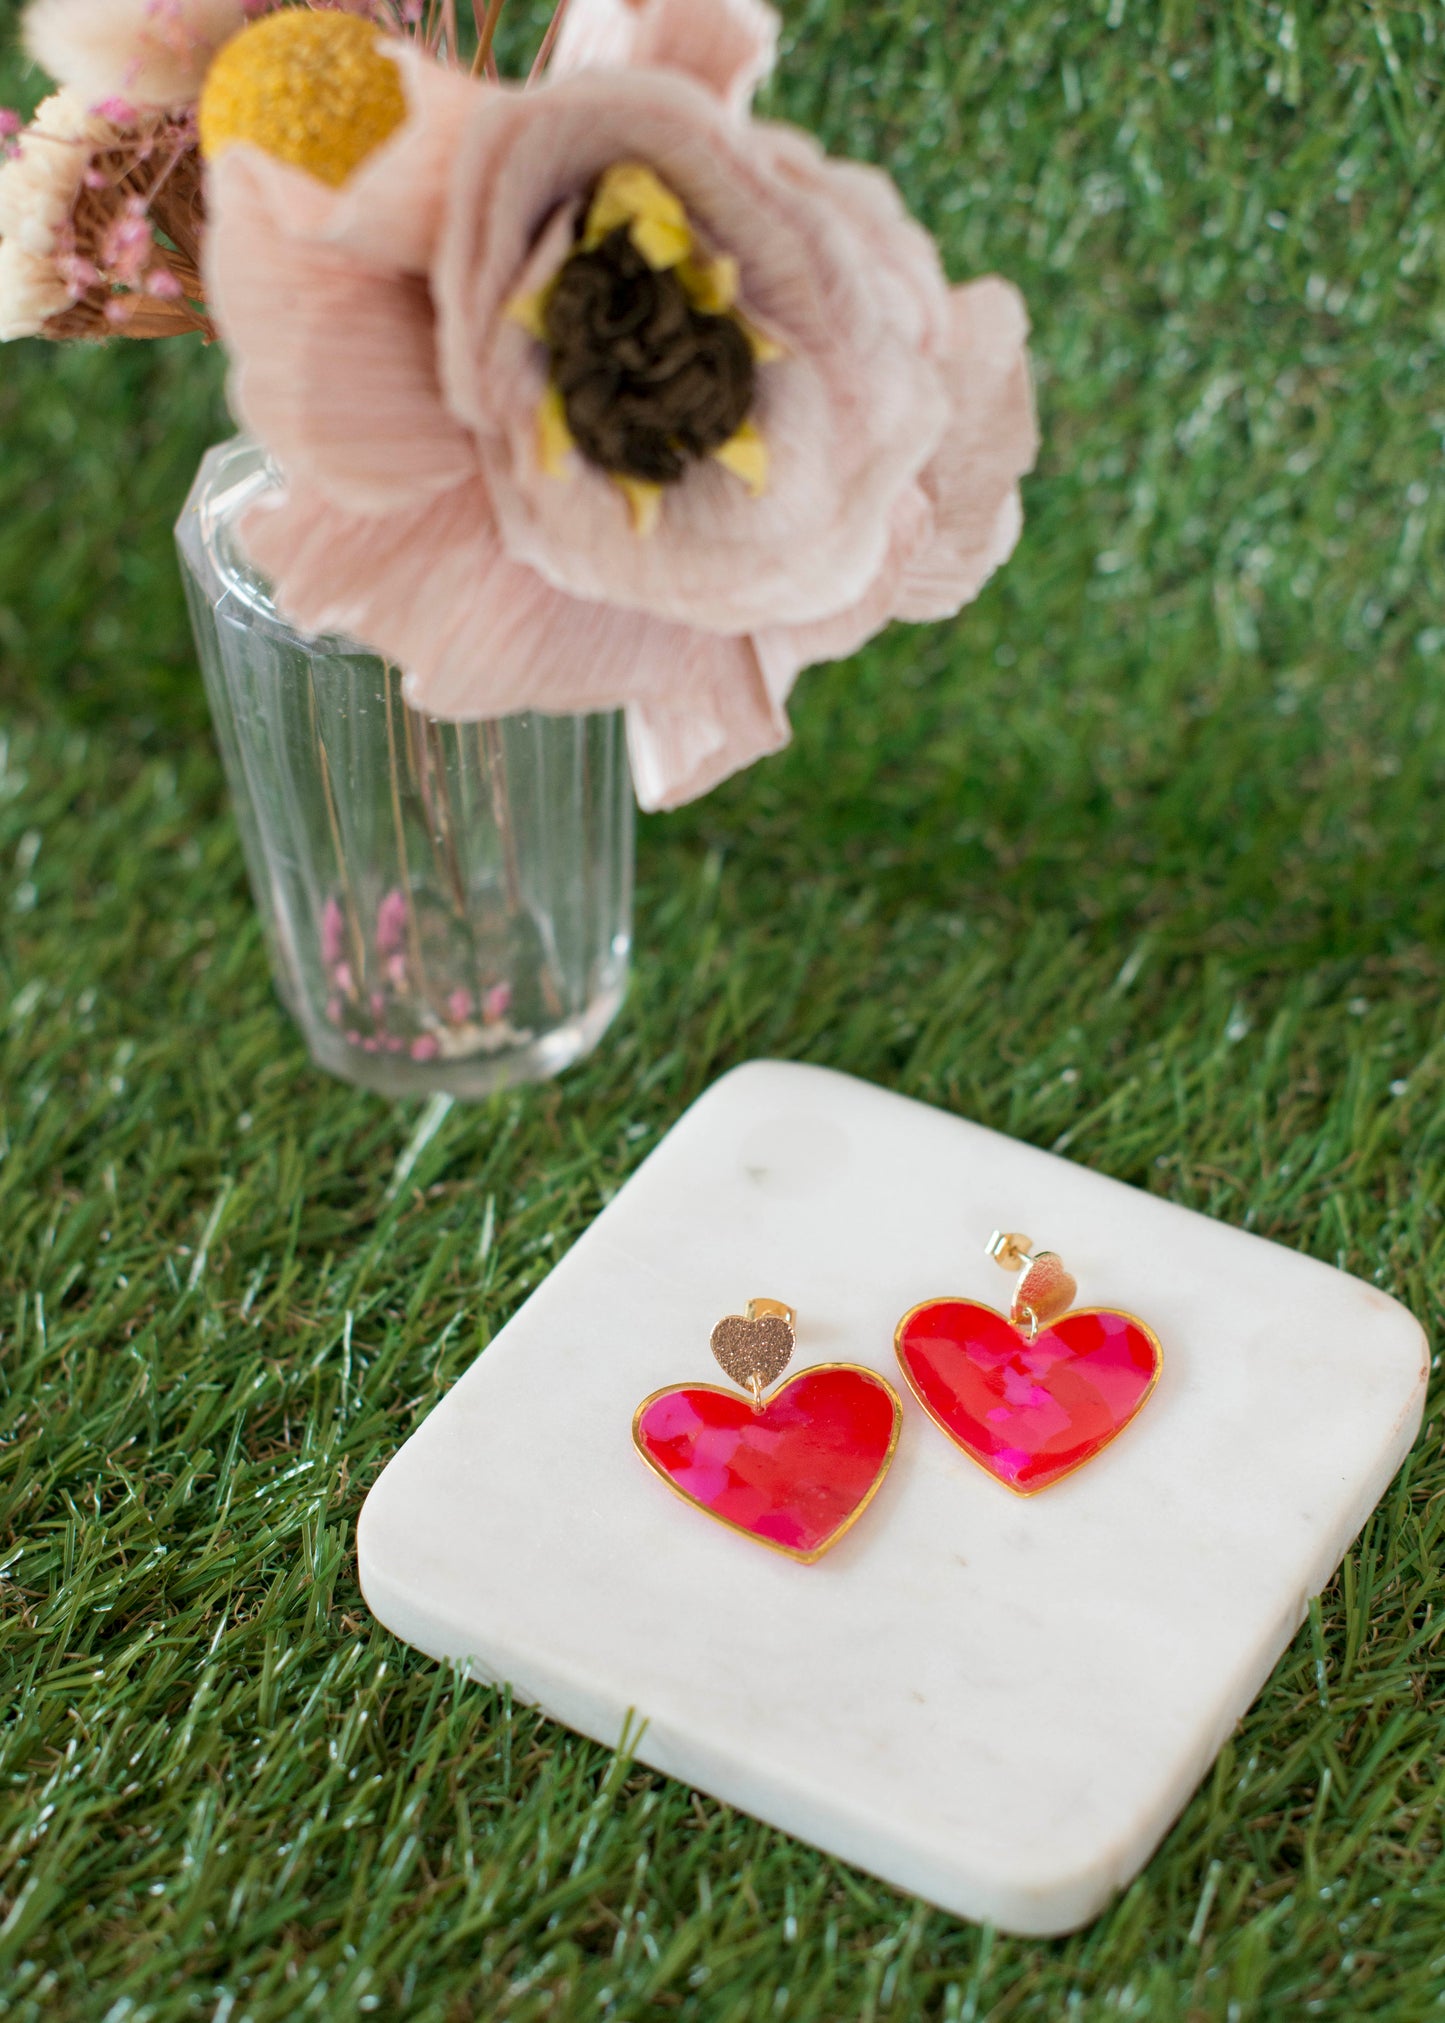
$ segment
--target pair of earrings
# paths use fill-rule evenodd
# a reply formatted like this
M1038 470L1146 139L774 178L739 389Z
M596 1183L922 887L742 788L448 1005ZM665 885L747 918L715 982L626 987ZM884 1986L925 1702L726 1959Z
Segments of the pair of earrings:
M814 1364L777 1386L795 1345L796 1314L783 1302L759 1299L717 1323L709 1343L716 1359L744 1396L707 1384L668 1387L645 1398L633 1418L633 1439L645 1462L677 1492L712 1517L805 1563L817 1560L857 1520L880 1487L900 1437L903 1407L891 1383L855 1364ZM1019 1272L1008 1315L968 1298L931 1299L907 1311L895 1331L895 1354L915 1399L952 1441L1010 1491L1029 1496L1075 1471L1118 1435L1141 1408L1158 1378L1163 1355L1156 1335L1136 1316L1106 1309L1070 1309L1077 1285L1054 1252L1033 1253L1027 1236L996 1231L986 1250L1003 1268Z

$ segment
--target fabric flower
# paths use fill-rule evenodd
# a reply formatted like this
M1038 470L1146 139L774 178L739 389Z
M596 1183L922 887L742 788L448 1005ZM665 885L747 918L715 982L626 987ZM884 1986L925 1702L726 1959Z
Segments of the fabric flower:
M1017 479L1032 465L1035 437L1020 297L997 279L949 290L932 244L879 171L830 161L801 133L749 119L745 101L772 49L773 17L753 0L574 0L558 49L559 76L528 92L469 82L394 44L410 111L405 124L335 190L248 145L228 148L213 164L209 299L235 359L234 401L286 474L280 501L251 514L243 538L296 622L357 635L406 668L412 704L444 718L626 706L635 784L644 807L676 806L787 740L786 697L803 664L851 652L893 616L934 618L959 609L1014 547L1021 521Z
M208 66L219 48L244 25L249 10L245 0L33 0L24 17L24 38L30 54L46 71L92 107L112 100L136 108L178 108L195 103Z
M116 130L69 91L61 90L43 102L22 136L18 152L0 168L0 341L40 334L49 320L70 308L80 290L65 271L66 231L93 154L115 143Z

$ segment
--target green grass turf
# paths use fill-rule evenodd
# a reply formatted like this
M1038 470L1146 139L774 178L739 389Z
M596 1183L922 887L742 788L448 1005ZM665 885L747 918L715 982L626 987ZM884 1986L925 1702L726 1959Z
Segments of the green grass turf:
M1363 1274L1439 1325L1445 885L1442 514L1445 21L1436 5L796 0L774 106L895 172L959 276L996 266L1022 283L1033 307L1046 446L1018 559L958 624L891 634L850 666L804 678L792 751L683 814L643 824L636 987L603 1051L560 1083L450 1112L418 1152L421 1118L319 1077L272 998L185 631L167 529L201 449L223 426L217 359L180 349L0 354L0 1025L0 1564L0 2016L17 2019L323 2017L813 2019L1423 2019L1445 1988L1445 1669L1440 1592L1445 1493L1438 1418L1158 1856L1110 1913L1071 1940L1028 1944L960 1924L433 1667L370 1623L354 1578L353 1521L378 1469L690 1100L730 1063L767 1053L832 1064L969 1115Z

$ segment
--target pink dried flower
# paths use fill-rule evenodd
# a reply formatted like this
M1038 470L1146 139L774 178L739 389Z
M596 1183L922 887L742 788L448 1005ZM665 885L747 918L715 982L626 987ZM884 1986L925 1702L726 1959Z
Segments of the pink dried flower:
M396 44L411 107L410 121L338 191L243 146L215 163L209 294L236 361L235 400L287 473L286 493L249 517L243 537L291 616L306 627L355 633L407 668L409 700L444 718L626 706L635 782L644 807L676 806L787 739L786 697L801 666L852 652L891 618L937 619L965 604L1013 549L1022 522L1018 485L1036 450L1022 301L1002 280L947 287L933 247L881 172L827 160L803 134L748 119L745 101L771 50L776 18L756 0L572 0L552 82L526 93L469 82ZM618 481L624 465L557 431L559 352L540 309L575 253L601 178L638 163L675 207L686 253L756 352L745 412L754 440L735 467L704 455L654 485ZM599 54L631 68L586 68Z
M64 89L45 102L22 137L23 148L0 169L0 340L34 334L56 339L96 338L120 329L130 336L153 337L210 328L207 317L186 298L199 295L200 169L189 124L149 114L143 127L124 131ZM158 229L169 243L162 252L155 241Z
M79 293L71 273L61 266L77 252L72 217L94 154L115 141L113 128L93 114L72 94L60 90L44 101L0 170L0 340L39 334L51 318L66 311Z
M512 1004L512 990L509 983L503 982L489 989L484 996L482 1005L483 1017L489 1023L499 1022L507 1016Z
M454 1023L460 1023L470 1018L474 1009L474 1001L472 995L468 990L459 987L451 992L446 1003L447 1016Z
M403 945L407 927L409 910L406 895L398 888L392 888L383 897L378 907L376 926L376 945L381 954L392 954Z
M346 944L345 918L341 907L334 895L329 895L323 905L320 924L320 937L323 960L328 968L333 968L341 962Z
M101 264L117 283L130 287L138 286L152 262L155 251L154 236L143 198L131 197L101 239Z
M414 1039L409 1050L412 1060L419 1062L425 1062L436 1058L440 1051L439 1042L433 1035L427 1034Z
M57 255L56 266L73 300L79 297L88 289L100 286L102 279L100 271L92 260L74 251L67 251Z

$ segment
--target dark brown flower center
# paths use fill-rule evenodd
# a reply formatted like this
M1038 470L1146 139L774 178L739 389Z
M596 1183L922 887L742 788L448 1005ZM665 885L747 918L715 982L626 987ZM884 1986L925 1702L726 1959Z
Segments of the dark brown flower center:
M593 250L574 252L561 269L545 304L544 325L554 378L573 437L583 455L609 473L662 485L680 480L691 461L705 457L729 440L748 416L755 393L755 363L749 339L734 319L695 310L675 272L654 270L633 245L627 226L619 226Z

